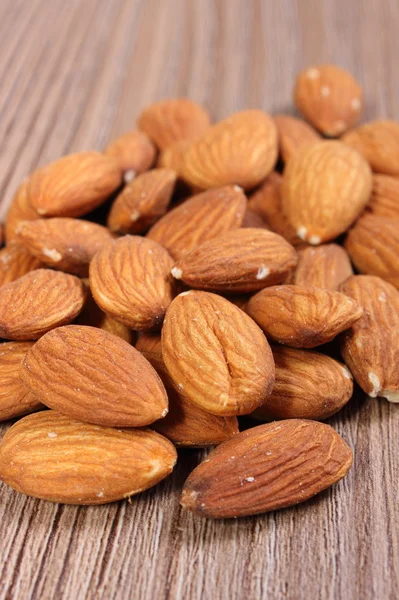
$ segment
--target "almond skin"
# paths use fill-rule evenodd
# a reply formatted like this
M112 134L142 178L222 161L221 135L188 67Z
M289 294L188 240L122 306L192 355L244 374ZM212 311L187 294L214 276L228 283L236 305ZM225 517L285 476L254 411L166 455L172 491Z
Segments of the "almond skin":
M148 135L162 151L166 148L176 142L187 140L193 140L204 133L210 127L210 119L206 110L200 105L186 98L178 98L176 99L169 99L154 103L145 108L139 116L137 121L138 127Z
M315 245L334 239L346 230L361 213L369 200L372 180L369 166L359 154L338 141L322 141L298 152L287 164L282 185L282 208L298 236L303 240Z
M102 504L130 497L153 486L170 474L177 459L176 451L171 443L162 436L149 430L118 430L106 427L99 427L73 420L54 411L44 411L24 418L16 423L7 431L0 446L0 479L20 493L50 501L72 504Z
M390 284L375 276L357 275L348 279L341 287L341 291L355 300L363 309L363 316L342 336L341 353L346 363L360 387L371 397L382 396L392 402L399 402L399 381L398 358L399 336L399 292Z
M341 138L343 142L361 154L369 163L374 172L394 176L399 176L399 123L387 120L377 120L362 125L350 131Z
M275 383L270 397L267 402L258 408L252 415L258 419L265 420L300 418L320 420L324 420L339 411L350 399L353 393L353 382L351 373L346 367L330 357L317 352L276 346L272 348L276 372Z
M258 324L270 339L295 348L312 348L330 341L337 335L348 328L362 316L362 310L355 301L338 292L334 292L318 288L309 288L297 285L286 285L282 286L273 286L259 292L248 301L247 312Z
M174 143L166 148L160 152L157 163L157 168L165 168L174 170L177 174L180 179L183 175L184 163L184 157L186 152L188 148L191 144L191 142L187 140L183 140Z
M202 409L219 416L232 416L250 413L267 399L270 394L274 381L274 365L271 350L264 336L259 328L244 312L222 297L204 292L189 291L179 295L169 307L162 331L162 349L163 359L176 388L191 402Z
M136 347L152 365L161 378L167 391L169 402L169 411L166 417L152 424L152 428L164 435L177 446L198 447L204 447L221 443L239 432L237 418L217 416L203 410L187 401L183 394L175 387L162 359L161 335L157 333L142 333L139 338Z
M281 114L273 117L275 123L277 127L279 144L279 152L282 159L285 163L295 154L297 150L305 145L311 144L321 140L321 136L311 126L301 119L288 115Z
M90 286L94 299L103 311L111 315L114 319L132 329L139 331L157 329L161 327L165 312L174 296L174 287L170 271L173 265L173 260L164 248L152 240L136 236L126 236L107 246L96 254L90 265Z
M85 301L85 291L82 283L77 277L70 275L45 269L39 269L25 275L17 280L7 284L0 288L0 337L12 340L32 340L37 339L50 330L73 321L82 309Z
M40 216L53 217L78 217L86 214L101 204L118 188L122 181L122 172L117 162L114 158L92 151L68 155L61 158L35 171L29 178L27 192L29 202Z
M366 210L377 216L387 217L399 219L399 179L392 176L375 174L373 177L373 184L371 198Z
M134 345L135 333L130 329L124 325L116 321L111 317L102 311L95 302L93 298L88 284L85 285L87 292L87 298L84 306L74 323L78 325L82 325L96 327L113 334L121 338L130 344Z
M270 230L270 228L265 220L258 214L250 209L247 208L244 214L244 218L242 222L242 227L247 228L262 228Z
M345 247L353 262L356 268L360 273L379 276L399 289L399 263L398 259L399 243L399 219L377 216L368 214L363 216L358 220L353 228L349 231L345 241Z
M144 172L151 168L155 161L156 153L156 149L150 138L144 133L137 130L133 130L114 139L108 144L104 150L104 154L113 158L117 161L121 170L125 175L125 179L129 180L133 176Z
M340 135L355 124L359 119L363 103L362 96L362 90L359 84L349 72L334 65L318 65L306 69L300 72L296 81L294 93L294 98L296 106L306 119L325 135L334 137Z
M322 288L333 291L337 291L342 283L349 277L354 274L349 257L344 248L335 244L326 244L316 247L309 247L298 250L298 264L293 279L293 283L297 285Z
M253 515L297 504L306 500L337 482L346 475L352 464L352 452L340 435L328 425L314 421L292 419L263 425L247 430L218 446L190 475L185 483L181 497L182 506L199 516L215 518L226 518Z
M27 273L36 269L43 267L42 263L22 246L14 241L0 250L0 287L18 279Z
M280 236L264 229L243 228L226 233L197 247L178 261L172 270L172 274L176 279L180 279L190 287L235 293L245 293L260 289L267 286L283 282L297 263L297 257L294 248Z
M143 233L162 216L166 213L174 188L176 180L176 172L169 169L154 169L140 175L127 184L121 193L115 199L108 217L108 227L113 231L119 233Z
M37 212L30 204L27 193L28 181L24 181L18 188L12 201L6 218L5 229L5 235L6 243L8 244L16 238L16 231L21 221L35 220L40 218Z
M215 188L194 196L170 211L153 226L148 233L147 237L157 242L166 248L173 258L177 260L199 245L208 240L217 238L222 234L241 226L244 216L246 205L246 198L241 188L237 186L226 186L219 188Z
M277 159L277 130L272 118L265 112L257 110L249 110L236 113L215 125L189 147L184 158L184 178L190 185L203 189L230 184L236 184L245 189L251 189L260 183L270 172L273 168Z
M44 408L40 402L23 383L19 376L19 372L20 364L26 353L32 346L34 342L10 342L1 344L0 359L0 421L6 420L30 413Z
M55 329L44 336L29 350L22 363L20 374L22 380L43 404L73 418L100 425L120 427L139 427L150 424L167 413L168 402L164 386L155 371L149 363L137 350L117 336L96 328L76 325L70 325Z
M21 222L17 230L17 241L27 249L30 253L47 266L83 277L88 275L89 264L95 253L113 240L112 234L104 227L92 222L69 218L51 218Z

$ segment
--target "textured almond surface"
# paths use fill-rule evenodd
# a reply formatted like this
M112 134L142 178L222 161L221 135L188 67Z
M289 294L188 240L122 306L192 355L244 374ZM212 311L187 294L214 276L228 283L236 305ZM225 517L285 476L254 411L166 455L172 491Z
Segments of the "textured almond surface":
M282 185L282 208L300 238L314 245L333 239L346 230L360 214L368 202L371 190L371 175L370 168L360 154L337 141L323 141L299 151L287 164Z
M362 314L362 310L357 303L343 294L318 288L312 288L296 285L286 285L282 286L273 286L259 292L248 301L247 312L260 326L269 338L283 344L297 348L311 348L329 342L339 333L350 327Z
M121 233L143 233L166 212L173 192L176 179L176 172L170 169L154 169L140 175L127 184L115 200L108 217L108 226L113 231Z
M19 374L20 364L26 353L32 346L34 342L10 342L1 344L0 351L0 421L2 421L26 414L33 411L38 410L43 407L39 400L34 396L21 380Z
M54 329L39 340L27 354L21 366L21 378L30 389L45 405L55 409L62 413L86 422L119 427L138 427L149 424L167 414L168 401L164 387L160 379L148 361L134 348L119 337L97 328L74 325Z
M399 178L378 174L373 174L373 184L371 197L367 209L373 214L379 216L395 218L399 218Z
M7 243L8 243L15 239L18 226L21 221L34 220L40 218L37 212L30 204L27 192L28 182L24 181L18 188L12 201L6 217L5 230L5 238Z
M296 266L297 258L294 248L285 240L281 236L264 229L243 228L226 233L213 240L205 242L181 258L172 270L173 276L192 287L229 292L248 292L284 281L292 269Z
M174 287L170 271L173 265L173 260L165 249L154 241L145 238L133 236L125 236L97 253L90 266L90 285L94 299L103 311L109 314L118 321L135 330L159 329L162 324L165 312L174 295Z
M399 218L397 219L372 215L364 215L359 219L355 225L349 232L345 241L345 247L349 254L356 268L360 273L379 276L392 284L399 289Z
M59 272L43 269L39 269L25 275L17 280L7 284L0 288L0 337L13 340L30 340L37 339L51 329L72 322L81 311L85 301L85 291L81 282L77 277Z
M359 119L363 105L362 90L359 84L349 72L335 65L318 65L306 69L300 72L296 81L294 93L295 104L304 117L323 133L328 136L338 136L356 123Z
M21 277L29 272L42 267L42 263L22 246L14 241L0 250L0 286L2 286Z
M369 162L371 167L374 172L395 176L399 176L399 123L387 120L376 120L360 126L350 131L342 137L342 141L363 155L365 159Z
M92 425L73 420L54 411L45 411L24 418L12 426L5 435L0 446L0 478L16 491L42 499L71 504L101 504L129 497L153 486L166 477L172 470L177 458L176 451L171 443L162 436L149 430L120 430Z
M217 415L232 416L251 412L269 397L274 380L274 365L271 350L263 334L256 324L242 311L224 298L205 292L190 291L179 295L169 307L162 331L162 351L164 361L175 386L191 402L203 409Z
M212 189L194 196L170 211L153 226L146 236L164 246L175 259L180 258L202 243L210 239L217 238L224 233L239 227L242 223L246 206L246 196L238 186L227 186L219 188Z
M277 159L277 130L272 118L265 112L257 110L249 110L236 113L215 125L188 148L184 158L184 178L190 184L202 189L231 184L236 184L246 189L250 189L256 186L270 173Z
M273 117L275 123L277 127L279 144L279 152L281 157L284 162L287 162L291 156L293 156L298 149L305 145L320 141L321 137L318 132L314 130L311 126L301 119L288 115L281 114Z
M275 383L270 398L252 414L257 418L266 420L300 418L323 420L340 410L351 398L353 391L353 382L351 373L346 367L330 357L317 352L275 346L272 349L276 372Z
M147 106L138 117L137 123L140 129L146 133L156 144L161 150L178 141L187 140L193 140L206 131L210 125L210 119L206 110L200 105L186 98L179 98L160 101Z
M28 180L27 192L29 201L33 207L41 216L52 217L76 217L84 215L98 206L110 196L119 186L122 180L122 172L116 160L97 152L92 151L78 153L65 156L35 171Z
M50 218L33 221L20 222L17 231L17 241L22 245L34 256L44 264L55 269L67 272L84 277L88 275L89 264L95 253L114 239L112 234L103 226L83 220L68 218Z
M363 316L343 335L341 349L342 355L357 382L367 394L373 397L380 396L387 398L390 402L399 402L399 292L390 284L375 276L357 275L348 279L341 287L341 291L354 299L363 309Z
M326 244L315 248L311 247L305 248L298 250L298 264L294 276L293 283L304 286L324 288L333 291L338 289L341 283L354 274L349 257L345 249L335 244Z
M156 155L156 149L150 138L144 133L140 131L134 130L116 138L109 143L104 150L104 154L113 157L118 163L121 170L127 174L138 174L147 171L154 163Z
M346 475L352 464L352 451L341 437L328 425L314 421L292 419L251 428L218 446L190 475L185 483L181 497L182 506L200 516L217 518L243 516L261 513L297 504L304 501L334 484Z

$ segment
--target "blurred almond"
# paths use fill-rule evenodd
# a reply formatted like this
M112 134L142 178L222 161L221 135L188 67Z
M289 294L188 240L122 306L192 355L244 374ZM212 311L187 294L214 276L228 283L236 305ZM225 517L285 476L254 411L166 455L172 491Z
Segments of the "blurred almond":
M4 244L5 240L4 233L4 224L2 223L0 223L0 249Z
M42 267L42 263L22 246L14 241L0 250L0 287L21 277L29 272Z
M28 181L26 180L18 188L12 201L6 217L5 228L5 239L8 244L16 238L16 231L21 221L25 221L39 219L40 217L36 211L30 204L27 193Z
M183 175L184 161L184 157L187 150L191 143L190 141L185 140L176 142L162 150L159 155L157 163L157 168L163 168L170 169L174 170L180 179Z
M371 198L367 208L372 214L379 216L399 219L399 178L384 175L374 174L373 177L373 184Z
M247 209L244 214L244 218L242 223L242 227L247 228L262 228L270 230L269 226L263 218L258 213L248 208Z
M336 244L326 244L316 247L309 247L298 250L298 264L294 274L293 283L297 285L322 288L333 291L338 290L339 286L349 277L354 274L349 257L345 249Z
M155 161L156 153L156 149L150 138L144 133L137 130L133 130L114 139L108 144L104 150L104 154L112 157L118 162L120 169L124 172L126 180L130 180L134 176L144 172L151 168Z
M279 152L282 159L285 163L295 154L297 150L305 145L320 141L321 137L319 133L314 130L311 126L301 119L288 115L280 114L273 117L275 123L277 127L279 144Z
M394 121L384 120L378 120L367 123L356 128L344 135L342 139L343 142L363 155L370 165L374 172L384 174L395 176L399 176L399 123Z

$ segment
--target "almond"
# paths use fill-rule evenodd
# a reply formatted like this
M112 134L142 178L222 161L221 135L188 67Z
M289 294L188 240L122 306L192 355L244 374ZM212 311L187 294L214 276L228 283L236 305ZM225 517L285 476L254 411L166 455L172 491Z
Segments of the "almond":
M367 208L371 213L379 216L399 219L399 179L392 176L375 174L373 177L373 184L371 198Z
M44 264L55 269L67 272L84 277L88 275L89 264L95 253L114 239L112 235L105 227L92 222L69 218L50 218L33 221L24 221L19 224L17 231L17 241L23 245L29 252Z
M338 136L351 127L359 120L363 103L362 98L362 90L359 84L349 72L334 65L318 65L306 69L300 72L296 81L294 93L295 104L304 117L323 133L328 136Z
M137 121L138 127L148 135L161 150L171 145L175 142L187 140L193 140L204 133L210 127L210 119L206 110L200 105L186 98L178 98L165 100L151 104L140 114Z
M324 420L339 411L350 399L353 393L353 386L352 375L346 367L335 360L318 352L279 347L272 348L276 371L275 382L271 395L267 402L258 408L253 414L256 418L266 420L301 418Z
M35 171L29 178L27 192L29 202L40 216L53 217L77 217L86 214L104 202L119 186L122 180L122 173L117 161L113 158L97 152L83 152L63 157Z
M217 416L203 410L187 401L183 394L175 387L169 375L162 358L161 337L159 333L142 333L139 338L136 347L157 371L163 382L167 391L169 402L169 411L165 418L155 422L152 426L155 430L164 435L177 446L204 447L221 443L239 432L237 418Z
M27 192L28 185L28 181L24 181L18 188L12 201L6 217L5 230L5 238L7 243L9 243L15 239L16 235L16 231L21 221L35 220L40 218L35 209L30 205Z
M288 115L281 114L273 117L275 123L277 127L279 144L279 152L282 159L285 163L295 154L297 150L305 145L311 144L315 142L320 141L321 137L311 126L301 119Z
M217 447L190 475L185 483L181 497L182 506L200 516L215 518L244 516L257 514L297 504L306 500L337 482L346 475L352 464L352 451L336 431L326 424L313 421L294 419L258 426L243 432Z
M375 276L358 275L350 277L341 287L342 292L354 299L363 309L363 316L344 335L342 339L341 351L344 359L360 387L371 397L382 396L393 402L399 402L399 381L398 358L399 332L399 292L390 284Z
M347 329L362 316L362 310L357 303L343 294L318 288L309 288L297 285L286 285L282 286L273 286L259 292L248 301L247 312L260 326L269 338L280 343L297 348L311 348L329 342L338 334Z
M173 260L164 248L152 240L135 236L126 236L105 247L95 255L90 266L90 286L94 299L101 309L126 326L138 331L160 328L166 310L174 295L174 288L170 271L173 265Z
M379 276L392 284L399 289L399 263L398 259L399 245L399 219L377 216L368 214L361 217L347 235L345 242L345 247L349 254L357 270L361 273Z
M35 497L51 501L72 504L101 504L127 498L153 486L163 479L172 471L177 458L176 451L171 443L162 436L149 430L118 430L106 427L99 427L73 420L54 411L45 411L24 418L16 423L7 431L0 446L0 478L16 491Z
M4 244L4 224L2 223L0 223L0 246L1 248Z
M264 229L243 228L226 233L204 243L182 257L176 264L172 270L172 275L192 287L233 293L240 292L245 293L284 281L297 262L296 252L293 247L280 236Z
M87 283L87 298L83 309L75 321L75 324L100 328L121 338L130 344L134 345L135 335L133 331L124 325L116 321L111 317L102 311L95 302L92 295L89 287Z
M222 297L204 292L189 291L179 295L169 307L162 331L162 347L163 359L176 388L191 402L202 409L221 416L231 416L250 413L269 397L274 380L274 366L271 350L260 329L244 312Z
M0 288L0 337L13 340L30 340L37 339L51 329L72 322L82 309L85 299L85 293L82 283L77 277L70 275L45 269L39 269L22 276L17 280L7 284Z
M205 241L218 238L221 234L240 227L243 221L246 205L246 198L241 188L237 186L227 186L219 188L215 188L194 196L170 211L153 226L146 236L164 246L173 257L178 260L190 251Z
M0 421L11 419L43 408L40 402L23 383L19 376L19 372L20 364L26 353L32 346L34 342L10 342L1 344L0 361Z
M155 161L156 153L156 149L150 138L144 133L137 130L133 130L114 139L108 144L104 150L105 155L113 157L118 163L121 170L125 175L125 180L129 180L133 177L150 169Z
M327 244L317 247L309 247L298 250L298 264L294 276L293 282L297 285L322 288L333 291L338 290L340 284L353 274L351 263L348 255L344 248L335 244Z
M28 351L21 367L20 376L29 389L47 406L71 417L95 424L119 427L140 427L151 423L167 414L168 401L164 386L155 371L146 359L134 348L119 337L97 328L75 325L55 329L44 336Z
M286 166L282 188L282 208L300 238L314 245L334 239L348 228L364 209L369 199L371 188L371 173L367 164L359 154L338 141L323 141L304 148L294 155Z
M0 287L19 278L29 272L42 267L42 263L22 246L14 241L0 250Z
M363 155L370 165L374 172L395 176L399 176L399 123L387 120L378 120L367 123L356 128L344 135L342 139L343 142Z
M165 214L172 196L176 180L176 172L169 169L154 169L140 175L129 183L125 187L115 200L108 217L108 226L112 231L120 233L144 233L154 223Z
M184 158L184 179L191 185L203 189L230 184L236 184L246 189L251 189L260 183L270 172L273 168L277 159L277 130L272 118L265 112L258 110L249 110L236 113L212 127L189 147Z
M259 214L252 210L247 208L244 214L244 217L242 223L242 227L247 228L262 228L270 230L270 229L266 221Z
M184 157L187 150L191 143L190 141L184 140L182 141L176 142L166 148L160 152L157 163L157 168L165 168L174 170L177 174L180 179L183 175L184 163Z

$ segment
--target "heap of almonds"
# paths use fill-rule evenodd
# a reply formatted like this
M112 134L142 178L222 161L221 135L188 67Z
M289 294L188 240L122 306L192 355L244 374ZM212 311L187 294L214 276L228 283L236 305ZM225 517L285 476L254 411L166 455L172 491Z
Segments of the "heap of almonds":
M171 472L177 460L176 447L218 446L190 475L181 494L181 505L201 516L228 517L254 514L302 502L346 476L352 462L352 452L343 439L324 420L340 410L353 396L353 378L366 394L399 402L399 123L378 120L353 128L362 110L362 89L349 73L333 65L310 67L298 75L294 95L296 106L307 120L255 110L241 111L212 126L206 109L187 99L166 100L147 107L138 118L137 129L112 141L102 152L83 152L64 157L33 172L18 189L5 222L5 248L0 251L0 336L5 340L0 351L0 418L6 420L31 413L10 426L0 445L0 478L18 492L53 501L80 504L98 504L129 497L156 484ZM240 415L249 415L240 434Z

